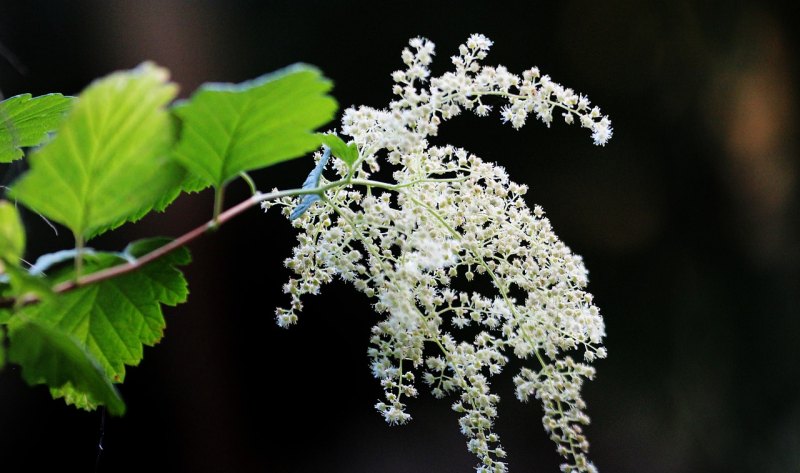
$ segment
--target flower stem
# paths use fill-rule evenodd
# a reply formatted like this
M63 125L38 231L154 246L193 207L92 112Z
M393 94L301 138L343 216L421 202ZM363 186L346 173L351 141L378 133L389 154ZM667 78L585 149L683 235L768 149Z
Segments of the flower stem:
M125 263L86 275L82 274L83 269L82 252L85 242L83 236L75 236L77 252L75 259L76 276L73 280L60 283L53 287L53 292L57 294L68 292L88 285L115 278L134 271L151 262L158 259L191 242L208 232L217 228L250 208L263 202L300 195L315 194L323 195L329 190L350 185L372 186L396 191L412 184L428 182L453 182L461 178L445 179L420 179L411 183L391 184L378 181L344 178L310 189L299 188L265 193L256 192L250 197L227 210L223 210L224 190L220 189L215 193L214 212L212 219L180 236L166 244L142 256L134 261ZM0 298L0 308L6 308L18 305L28 305L40 302L38 295L24 295L20 301L15 298Z

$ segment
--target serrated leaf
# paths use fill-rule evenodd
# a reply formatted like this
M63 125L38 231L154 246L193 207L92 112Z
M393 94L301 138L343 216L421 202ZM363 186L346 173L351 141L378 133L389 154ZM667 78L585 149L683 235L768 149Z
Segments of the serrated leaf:
M22 376L29 385L46 384L52 388L58 388L68 385L83 393L91 403L106 405L112 414L119 415L124 413L125 405L103 369L85 347L68 333L50 325L27 321L12 327L9 334L9 361L18 364L22 367Z
M349 145L336 135L326 133L320 135L323 144L330 148L334 156L342 160L350 166L352 166L358 158L358 152L355 142L349 144Z
M25 232L17 211L13 204L4 200L0 200L0 260L5 260L9 264L17 264L23 255L25 246ZM2 261L0 261L0 273L4 267Z
M22 148L36 146L45 141L49 133L55 130L63 120L66 113L71 106L72 98L57 94L48 94L34 98L29 94L23 94L6 99L0 103L0 162L5 163L10 162L23 156Z
M142 360L144 345L152 346L162 338L165 324L161 305L173 306L185 301L188 294L187 284L182 274L176 266L187 264L190 259L188 250L181 248L133 272L61 294L39 304L23 307L19 313L23 318L63 332L73 337L98 361L105 372L114 382L123 382L125 375L125 366L135 366ZM122 263L126 260L117 254L97 252L88 268L99 269ZM131 256L138 257L164 243L163 238L134 243L125 250Z
M67 226L76 235L87 239L125 222L138 219L155 206L164 204L164 196L172 194L182 181L185 172L169 158L169 151L174 141L174 123L165 107L175 96L178 87L168 81L168 71L149 63L145 63L133 70L114 73L90 85L76 100L73 108L54 139L30 156L31 168L12 188L12 195L44 216Z
M331 120L336 109L336 102L327 93L333 85L316 69L306 65L295 65L241 84L206 84L188 102L176 108L175 112L183 122L180 140L175 149L175 158L188 169L191 177L185 187L189 191L211 186L220 188L242 172L266 167L301 155L319 146L320 138L311 131Z
M67 383L59 388L50 388L51 396L55 399L63 399L66 404L81 409L89 411L95 410L103 403L95 401L92 395L80 389L75 388L71 383Z

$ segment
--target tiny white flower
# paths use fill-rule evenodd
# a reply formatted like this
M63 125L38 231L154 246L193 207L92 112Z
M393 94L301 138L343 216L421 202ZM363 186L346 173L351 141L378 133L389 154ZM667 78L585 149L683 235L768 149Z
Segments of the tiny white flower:
M493 43L483 35L472 35L452 59L455 70L431 78L429 67L436 48L426 38L413 38L401 53L406 70L392 72L394 99L387 109L352 107L343 112L340 136L350 136L361 157L351 176L363 184L378 169L389 168L392 178L390 182L330 189L322 203L313 206L292 223L303 231L286 266L296 274L283 288L290 297L289 308L276 310L277 323L283 327L295 324L303 295L318 293L321 286L339 277L372 299L380 318L372 330L368 354L373 375L380 380L385 399L374 406L389 424L402 424L410 420L404 400L417 395L414 372L423 370L422 379L436 397L454 396L453 410L460 414L459 425L470 451L479 457L477 471L505 472L507 467L499 436L493 431L499 397L491 391L491 377L502 372L512 355L522 360L525 365L513 379L519 400L539 399L544 410L543 425L566 461L561 470L594 473L597 469L586 459L589 443L580 427L589 423L580 393L584 380L594 377L594 369L586 363L606 357L604 321L586 289L588 275L581 258L559 240L540 206L529 207L524 197L528 187L511 181L505 169L451 145L433 146L428 139L437 134L441 123L467 110L484 117L493 107L482 102L500 98L500 119L519 129L531 114L550 126L556 108L568 125L576 121L590 130L595 144L604 145L612 135L611 121L585 98L532 68L517 76L502 66L490 67L481 64ZM492 285L494 295L453 288L471 285L472 281ZM341 179L350 176L350 167L335 161L332 167ZM264 206L293 206L291 198ZM570 352L581 354L585 363L574 362Z

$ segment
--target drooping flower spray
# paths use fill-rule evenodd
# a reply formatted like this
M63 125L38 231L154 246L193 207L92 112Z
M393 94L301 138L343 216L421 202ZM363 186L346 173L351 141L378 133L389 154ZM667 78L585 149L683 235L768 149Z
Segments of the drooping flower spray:
M431 146L427 137L436 136L441 123L468 109L481 117L491 113L490 100L504 100L499 115L517 129L533 114L549 126L557 112L567 121L589 129L595 143L602 146L613 136L610 122L587 98L557 84L534 68L517 75L502 67L481 66L492 43L482 35L472 35L452 59L455 70L434 78L429 75L435 45L422 37L413 39L401 55L406 68L393 73L395 99L386 110L362 106L345 110L340 133L354 144L358 156L351 161L337 156L331 160L336 179L327 179L321 172L325 162L315 171L318 194L304 198L299 211L297 198L265 203L264 208L280 205L301 231L291 258L285 263L296 275L283 287L291 299L290 307L277 309L277 324L286 327L296 322L303 295L318 293L322 285L339 277L370 297L381 318L372 331L368 353L373 373L385 390L385 398L375 406L390 424L403 424L410 419L404 400L417 395L418 376L436 397L454 396L453 410L461 414L459 425L468 442L468 449L479 458L478 472L506 472L505 453L493 428L499 397L491 391L491 377L500 373L512 355L526 364L514 377L518 399L537 398L544 408L543 424L564 460L562 471L596 472L586 456L589 444L581 428L589 422L580 391L584 380L595 376L590 363L607 355L602 343L605 325L586 288L588 275L581 258L559 240L540 206L530 209L523 197L528 187L512 182L504 169L455 146ZM492 293L455 289L453 281L469 282L479 279L490 282ZM372 174L388 165L393 177L389 183L371 179Z

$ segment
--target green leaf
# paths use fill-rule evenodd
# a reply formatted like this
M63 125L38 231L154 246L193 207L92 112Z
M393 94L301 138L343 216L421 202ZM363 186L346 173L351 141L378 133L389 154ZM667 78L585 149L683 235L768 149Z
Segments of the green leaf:
M80 389L75 388L71 383L67 383L59 388L50 388L51 396L55 399L63 399L66 404L81 409L89 411L95 410L104 403L93 400L95 399L92 394Z
M6 99L0 103L0 163L7 163L22 157L23 153L21 148L36 146L45 141L49 133L55 130L63 120L66 113L71 106L72 98L57 94L50 94L32 98L31 94L23 94Z
M358 151L355 142L350 143L349 145L336 135L327 133L323 134L319 134L323 144L329 147L334 156L342 160L350 166L352 166L358 158Z
M187 264L190 260L189 252L184 247L179 249L130 273L57 295L39 304L23 307L17 315L22 318L62 332L72 337L96 359L108 377L115 382L123 382L125 375L125 366L135 366L142 360L144 345L152 346L162 338L165 324L161 305L173 306L185 301L188 294L187 284L182 274L175 266ZM90 270L98 270L128 261L118 254L97 252L86 266ZM130 244L124 253L133 258L137 258L163 244L165 239L155 239ZM75 393L57 390L56 395L74 398ZM80 390L73 382L73 388Z
M133 70L114 73L90 85L75 101L75 105L53 140L30 156L31 168L12 188L12 195L44 216L67 226L76 236L88 239L106 230L137 219L154 207L159 208L166 205L165 195L173 197L183 178L184 171L170 159L169 152L175 138L174 123L165 107L175 96L178 87L168 81L168 72L150 63L145 63Z
M25 233L18 213L14 205L9 202L4 200L0 200L0 260L4 260L7 264L17 264L23 255L25 246ZM2 272L4 262L0 261L0 272Z
M312 130L330 121L337 107L336 102L326 94L333 85L316 69L306 65L295 65L241 84L206 84L189 101L176 108L175 112L183 122L181 137L175 149L175 158L189 170L191 176L185 188L190 191L212 186L219 189L242 172L266 167L301 155L319 146L321 140Z
M46 300L50 298L54 295L51 288L50 282L46 279L37 275L32 274L17 266L7 265L5 269L10 286L9 290L4 291L3 296L16 299L15 304L24 303L29 295L34 297L39 300ZM0 323L2 323L2 316L0 316Z
M85 395L88 404L105 404L112 414L122 415L126 407L103 369L85 347L68 333L51 326L34 322L25 322L12 327L9 334L10 343L8 357L10 361L21 365L23 377L29 385L46 384L52 388L68 387Z

